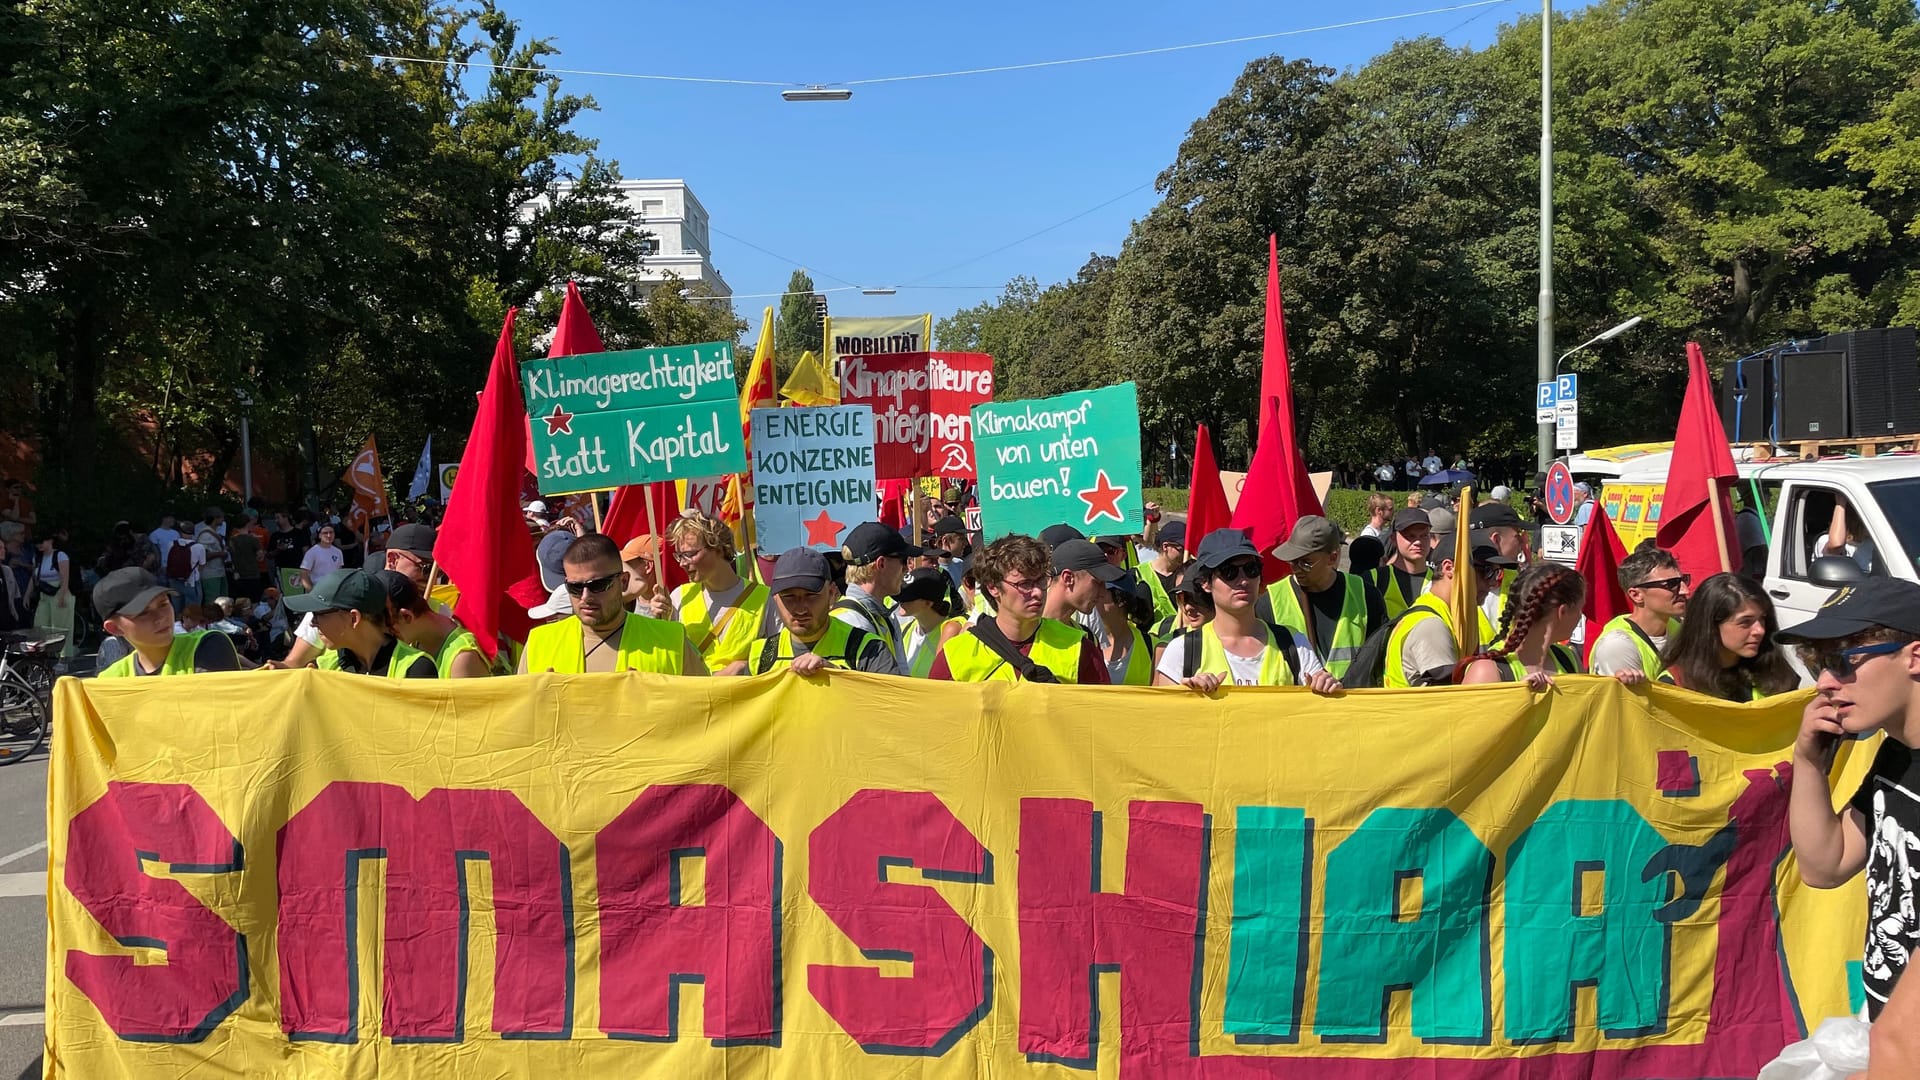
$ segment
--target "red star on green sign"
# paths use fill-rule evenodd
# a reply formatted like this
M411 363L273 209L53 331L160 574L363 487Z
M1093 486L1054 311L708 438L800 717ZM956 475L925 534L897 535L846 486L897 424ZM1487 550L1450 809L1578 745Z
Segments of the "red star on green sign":
M1104 469L1100 470L1094 487L1076 492L1077 496L1088 505L1083 524L1091 525L1104 517L1110 517L1117 522L1125 522L1117 503L1129 492L1127 487L1113 485Z
M565 412L560 404L556 404L552 413L540 418L547 424L547 433L549 437L560 435L571 435L571 423L573 415Z

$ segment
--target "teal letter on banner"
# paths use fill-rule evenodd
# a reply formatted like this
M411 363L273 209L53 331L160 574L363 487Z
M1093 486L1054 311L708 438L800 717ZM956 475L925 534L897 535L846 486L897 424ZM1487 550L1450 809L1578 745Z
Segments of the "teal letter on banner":
M1298 1038L1307 952L1305 917L1311 894L1311 824L1299 808L1243 806L1236 809L1233 876L1233 900L1224 1031L1243 1043L1291 1042Z
M1389 997L1395 989L1412 989L1412 1034L1429 1043L1484 1043L1491 1030L1488 908L1494 858L1485 846L1451 810L1381 808L1372 812L1355 832L1328 855L1315 1032L1325 1040L1385 1041Z
M1570 800L1549 806L1510 850L1506 892L1505 1029L1515 1043L1564 1041L1572 1035L1577 984L1596 984L1598 1026L1608 1038L1629 1038L1665 1031L1670 988L1669 927L1654 914L1669 898L1666 874L1642 881L1642 867L1668 844L1627 802L1616 800Z

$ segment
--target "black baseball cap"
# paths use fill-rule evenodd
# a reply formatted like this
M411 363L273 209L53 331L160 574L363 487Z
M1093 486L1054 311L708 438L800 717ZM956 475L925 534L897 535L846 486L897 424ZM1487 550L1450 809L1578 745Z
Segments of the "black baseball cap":
M774 594L796 588L812 592L822 592L832 575L825 555L812 549L803 547L788 550L777 557L767 585Z
M1084 540L1086 536L1078 529L1068 524L1057 524L1046 527L1040 534L1039 540L1050 547L1057 547L1070 540Z
M1163 524L1156 534L1155 547L1170 544L1185 550L1186 528L1184 519Z
M437 541L437 531L433 526L420 523L405 523L393 530L386 545L389 550L399 550L430 559Z
M1100 581L1110 584L1119 580L1126 573L1123 569L1110 563L1099 547L1084 539L1069 539L1054 547L1051 559L1052 570L1057 573L1070 570L1089 573Z
M1883 628L1920 637L1920 584L1892 578L1868 578L1836 589L1811 619L1777 633L1775 639L1785 644L1799 644L1840 639L1871 630Z
M958 516L949 514L936 521L932 529L932 536L937 537L948 535L965 535L967 530L964 520Z
M1480 529L1469 532L1470 558L1475 565L1490 565L1506 568L1518 567L1517 559L1502 555L1494 544L1488 530ZM1431 561L1452 560L1457 533L1449 532L1435 534L1435 546L1430 556Z
M1207 588L1200 581L1202 569L1197 562L1187 564L1176 580L1175 593L1198 597L1210 595Z
M1244 533L1238 529L1222 528L1210 532L1202 540L1195 557L1195 564L1205 570L1217 569L1236 558L1245 557L1259 558L1259 553Z
M1474 530L1479 530L1500 527L1520 528L1525 527L1518 513L1510 504L1502 502L1482 505L1474 508L1469 515L1469 527Z
M862 522L850 531L840 552L850 566L865 566L882 557L904 558L917 552L902 536L898 530L878 522Z
M320 580L311 592L285 597L284 604L289 610L302 613L320 613L342 610L357 610L367 614L386 610L387 590L373 574L361 569L344 569L333 573Z
M1104 548L1109 547L1121 549L1127 545L1128 537L1118 534L1107 534L1094 537L1093 542L1097 545Z
M1425 510L1413 508L1405 508L1397 512L1392 519L1392 531L1396 534L1410 527L1417 525L1426 525L1431 527L1432 523L1430 516Z
M924 568L910 571L905 575L900 591L895 598L899 604L917 600L935 602L948 599L950 580L944 570Z
M150 573L137 567L125 567L107 574L95 585L91 594L91 602L101 618L140 616L157 597L168 594L169 590L159 585Z
M382 569L371 573L383 589L390 603L398 607L410 606L419 596L419 589L412 580L405 575L396 571Z

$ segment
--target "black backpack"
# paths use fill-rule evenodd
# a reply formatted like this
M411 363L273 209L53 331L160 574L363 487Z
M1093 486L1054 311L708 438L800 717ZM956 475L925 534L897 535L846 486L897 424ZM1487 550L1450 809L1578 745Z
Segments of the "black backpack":
M1380 688L1384 686L1383 678L1389 639L1401 622L1416 609L1409 608L1369 634L1350 663L1341 681L1343 687L1349 689Z
M1269 630L1271 644L1281 652L1289 672L1290 685L1300 685L1299 661L1293 641L1293 633L1264 618L1261 623ZM1197 673L1201 648L1201 628L1193 628L1183 632L1183 678L1191 678Z
M829 659L843 661L851 668L858 663L862 652L871 635L859 628L849 627L849 634L846 644L844 656L830 656ZM776 633L766 638L757 663L752 670L752 674L763 674L771 671L779 658L780 634Z

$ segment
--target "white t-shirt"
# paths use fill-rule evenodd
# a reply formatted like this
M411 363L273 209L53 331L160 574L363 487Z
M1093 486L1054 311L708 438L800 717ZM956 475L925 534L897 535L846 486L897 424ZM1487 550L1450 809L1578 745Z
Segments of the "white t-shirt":
M1385 540L1387 533L1386 529L1370 523L1361 530L1360 535Z
M316 584L323 578L341 569L344 564L344 556L338 546L322 546L317 544L308 550L302 561L302 569L306 570Z
M1589 658L1590 673L1599 676L1612 676L1624 671L1639 671L1645 674L1643 662L1636 634L1631 630L1616 629L1601 635L1595 643ZM1649 640L1657 652L1664 654L1668 641L1668 635L1649 635Z
M171 551L173 544L182 538L180 533L174 529L161 527L155 529L148 534L148 539L159 551L163 566L167 553Z
M1442 463L1440 459L1436 456L1430 455L1424 459L1420 463L1426 474L1430 475L1441 471Z
M1167 645L1156 668L1157 672L1179 683L1184 678L1186 633L1174 635ZM1259 685L1261 656L1243 657L1227 651L1226 657L1234 685L1247 686ZM1299 633L1293 632L1291 646L1302 681L1324 669L1324 665L1307 641Z
M1854 559L1860 566L1862 570L1870 572L1873 568L1874 548L1871 542L1848 543L1836 551L1829 548L1828 536L1822 535L1816 538L1811 555L1816 559L1829 554L1838 554Z

